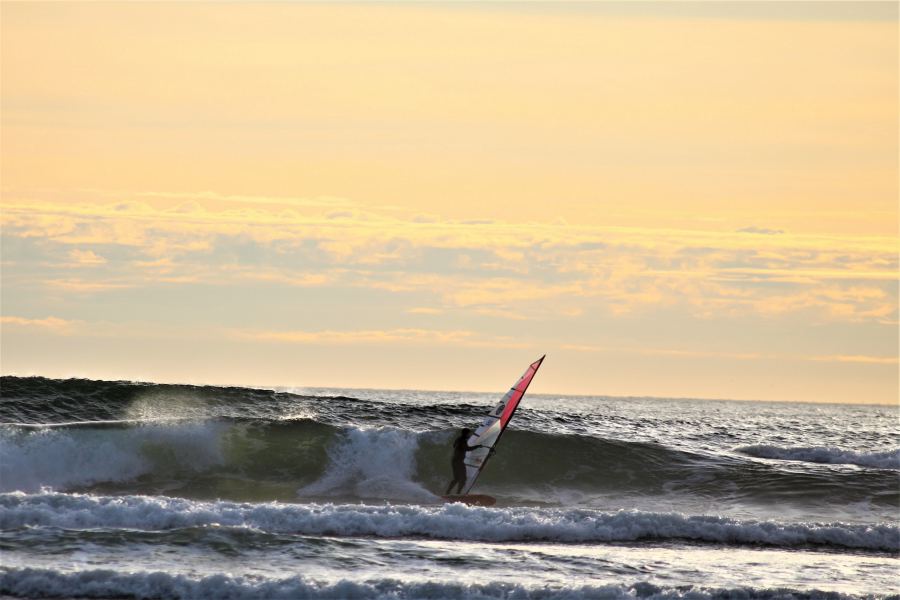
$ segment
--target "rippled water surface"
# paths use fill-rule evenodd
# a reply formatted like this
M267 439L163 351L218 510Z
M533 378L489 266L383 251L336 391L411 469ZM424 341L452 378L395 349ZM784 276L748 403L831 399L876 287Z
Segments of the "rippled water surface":
M3 377L0 408L0 593L22 597L253 598L342 597L438 598L749 597L883 597L897 594L900 542L900 442L896 407L791 404L636 398L527 396L474 491L498 499L493 508L446 504L439 497L449 478L450 444L459 427L476 425L502 394L328 389L265 390Z

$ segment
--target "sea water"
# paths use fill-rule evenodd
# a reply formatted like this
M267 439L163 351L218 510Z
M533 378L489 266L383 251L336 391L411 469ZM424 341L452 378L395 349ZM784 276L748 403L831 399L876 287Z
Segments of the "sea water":
M897 407L738 402L704 400L527 395L473 491L494 496L498 504L488 508L443 503L440 497L451 477L452 442L460 427L475 427L503 394L343 389L270 390L3 377L0 414L0 594L13 597L114 598L792 598L897 597L900 568L900 444Z

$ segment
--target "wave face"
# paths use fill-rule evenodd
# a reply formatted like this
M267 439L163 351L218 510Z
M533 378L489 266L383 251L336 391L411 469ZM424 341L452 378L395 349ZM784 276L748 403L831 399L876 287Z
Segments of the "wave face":
M448 451L454 430L416 432L388 427L339 427L307 419L277 421L217 420L72 425L53 427L0 426L0 491L35 492L47 487L59 490L177 494L194 498L230 498L238 500L353 499L428 502L445 486L449 470ZM898 506L895 471L823 469L798 472L735 457L681 451L653 443L600 439L589 436L510 431L479 482L480 490L518 501L558 504L618 495L673 497L681 495L754 503L805 502L812 496L837 503L866 502L889 509Z
M690 517L674 513L664 514L622 510L614 512L540 508L488 509L457 504L388 506L344 505L289 505L278 503L197 502L189 500L139 496L100 497L91 495L55 494L0 494L0 529L39 527L95 529L106 528L153 531L210 526L247 529L271 533L325 536L419 537L450 540L473 540L491 542L519 542L536 541L566 543L617 542L644 540L688 540L713 543L758 544L786 547L811 545L895 552L900 551L900 527L887 524L875 526L838 523L782 523L775 521L738 520L721 517Z
M770 599L799 600L849 600L856 596L832 592L744 587L727 589L696 586L666 587L643 582L626 585L581 585L559 590L545 587L506 583L471 584L443 582L406 582L390 578L364 581L344 580L332 583L322 583L306 576L264 580L249 577L222 575L194 578L162 572L122 573L107 569L96 569L67 573L46 569L5 569L0 566L0 593L33 598L65 597L116 598L180 598L205 599L238 598L246 600L285 600L329 598L386 599L398 600L413 599L505 600L512 598L523 600L564 598L570 600L593 599L693 600Z

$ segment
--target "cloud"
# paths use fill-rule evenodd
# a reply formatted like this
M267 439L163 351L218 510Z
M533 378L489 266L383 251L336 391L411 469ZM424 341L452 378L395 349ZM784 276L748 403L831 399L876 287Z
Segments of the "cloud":
M680 348L659 348L611 346L606 346L586 344L562 344L561 349L579 352L600 353L634 354L648 356L669 356L679 358L724 359L746 361L786 361L852 363L861 363L883 365L898 365L898 356L854 355L805 355L799 354L789 355L777 353L715 351L711 350L696 350Z
M891 365L896 366L900 363L900 359L896 356L856 355L825 355L821 356L809 356L793 357L797 360L820 362L845 363L859 363L879 365Z
M333 211L326 214L326 218L330 220L347 219L352 219L358 215L354 211L344 210L340 211Z
M130 288L138 286L137 282L92 281L76 278L74 279L51 279L46 281L47 285L67 291L79 293L91 293Z
M686 358L723 358L735 360L756 360L770 357L757 353L738 353L723 351L702 351L686 349L660 348L645 348L617 346L613 347L585 344L562 344L563 349L581 352L598 353L616 353L635 354L647 356L666 356Z
M42 319L34 319L15 316L4 316L0 318L0 323L4 326L9 326L25 328L36 328L48 332L61 335L73 335L82 323L79 321L68 320L50 316Z
M335 275L326 273L286 273L271 269L261 269L238 266L232 266L227 269L229 273L242 280L282 284L294 287L319 287L335 283Z
M474 347L509 348L527 348L529 344L511 338L482 336L470 331L460 330L438 330L407 328L384 330L351 330L343 331L331 330L309 331L302 330L284 331L242 330L232 332L235 337L257 341L306 344L348 345L363 344L389 344L444 345Z
M495 278L485 281L465 281L445 292L445 296L450 303L463 307L478 307L527 301L545 300L565 296L578 295L581 291L581 286L577 284L557 285L547 285L542 282L504 278Z
M796 282L822 282L830 280L877 280L892 281L897 279L898 274L889 270L878 270L862 268L854 268L840 269L828 268L824 266L817 269L795 268L734 267L725 267L717 269L717 276L726 279L730 277L744 277L749 280L754 278L758 281L766 280Z
M776 235L785 234L784 230L778 229L763 228L752 226L743 228L736 230L740 233L748 233L766 235Z
M817 356L807 357L806 360L822 362L839 362L896 365L900 364L900 359L896 356L880 356L858 355L830 355L826 356Z
M91 265L99 265L104 264L108 261L90 250L73 249L69 252L69 256L72 261L77 264L90 266Z
M264 196L260 195L223 194L212 191L190 192L143 191L130 193L139 197L174 199L187 199L199 201L211 201L223 203L290 206L299 208L320 207L328 208L357 206L358 203L345 198L327 196L309 197ZM121 195L128 192L103 190L83 190L98 193L102 195Z
M408 313L413 314L437 315L445 313L442 309L431 307L415 307L407 310Z
M562 222L508 222L484 219L463 222L375 207L364 207L345 201L292 202L290 210L262 196L143 192L137 198L162 197L177 204L162 206L126 199L73 202L19 199L5 202L1 217L5 236L42 240L61 247L69 260L85 266L104 264L104 279L45 277L48 285L73 291L96 292L159 282L231 285L261 281L290 286L353 286L424 296L432 306L484 313L488 310L523 316L542 303L546 312L586 314L600 309L615 316L676 306L697 317L753 315L768 316L810 311L836 321L890 320L896 316L898 269L895 238L883 236L788 234L781 230L754 227L725 231L707 223L690 228L573 225ZM129 253L104 252L103 258L83 246L128 247ZM865 286L871 293L842 293Z

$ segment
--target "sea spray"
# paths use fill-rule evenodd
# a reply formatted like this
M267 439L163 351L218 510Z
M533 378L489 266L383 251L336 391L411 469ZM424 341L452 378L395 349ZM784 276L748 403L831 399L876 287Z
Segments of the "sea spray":
M350 495L362 498L387 498L426 501L436 501L437 497L412 479L416 471L415 455L418 445L418 435L413 432L387 428L348 428L328 449L329 463L323 476L318 480L297 490L300 497L342 496Z

